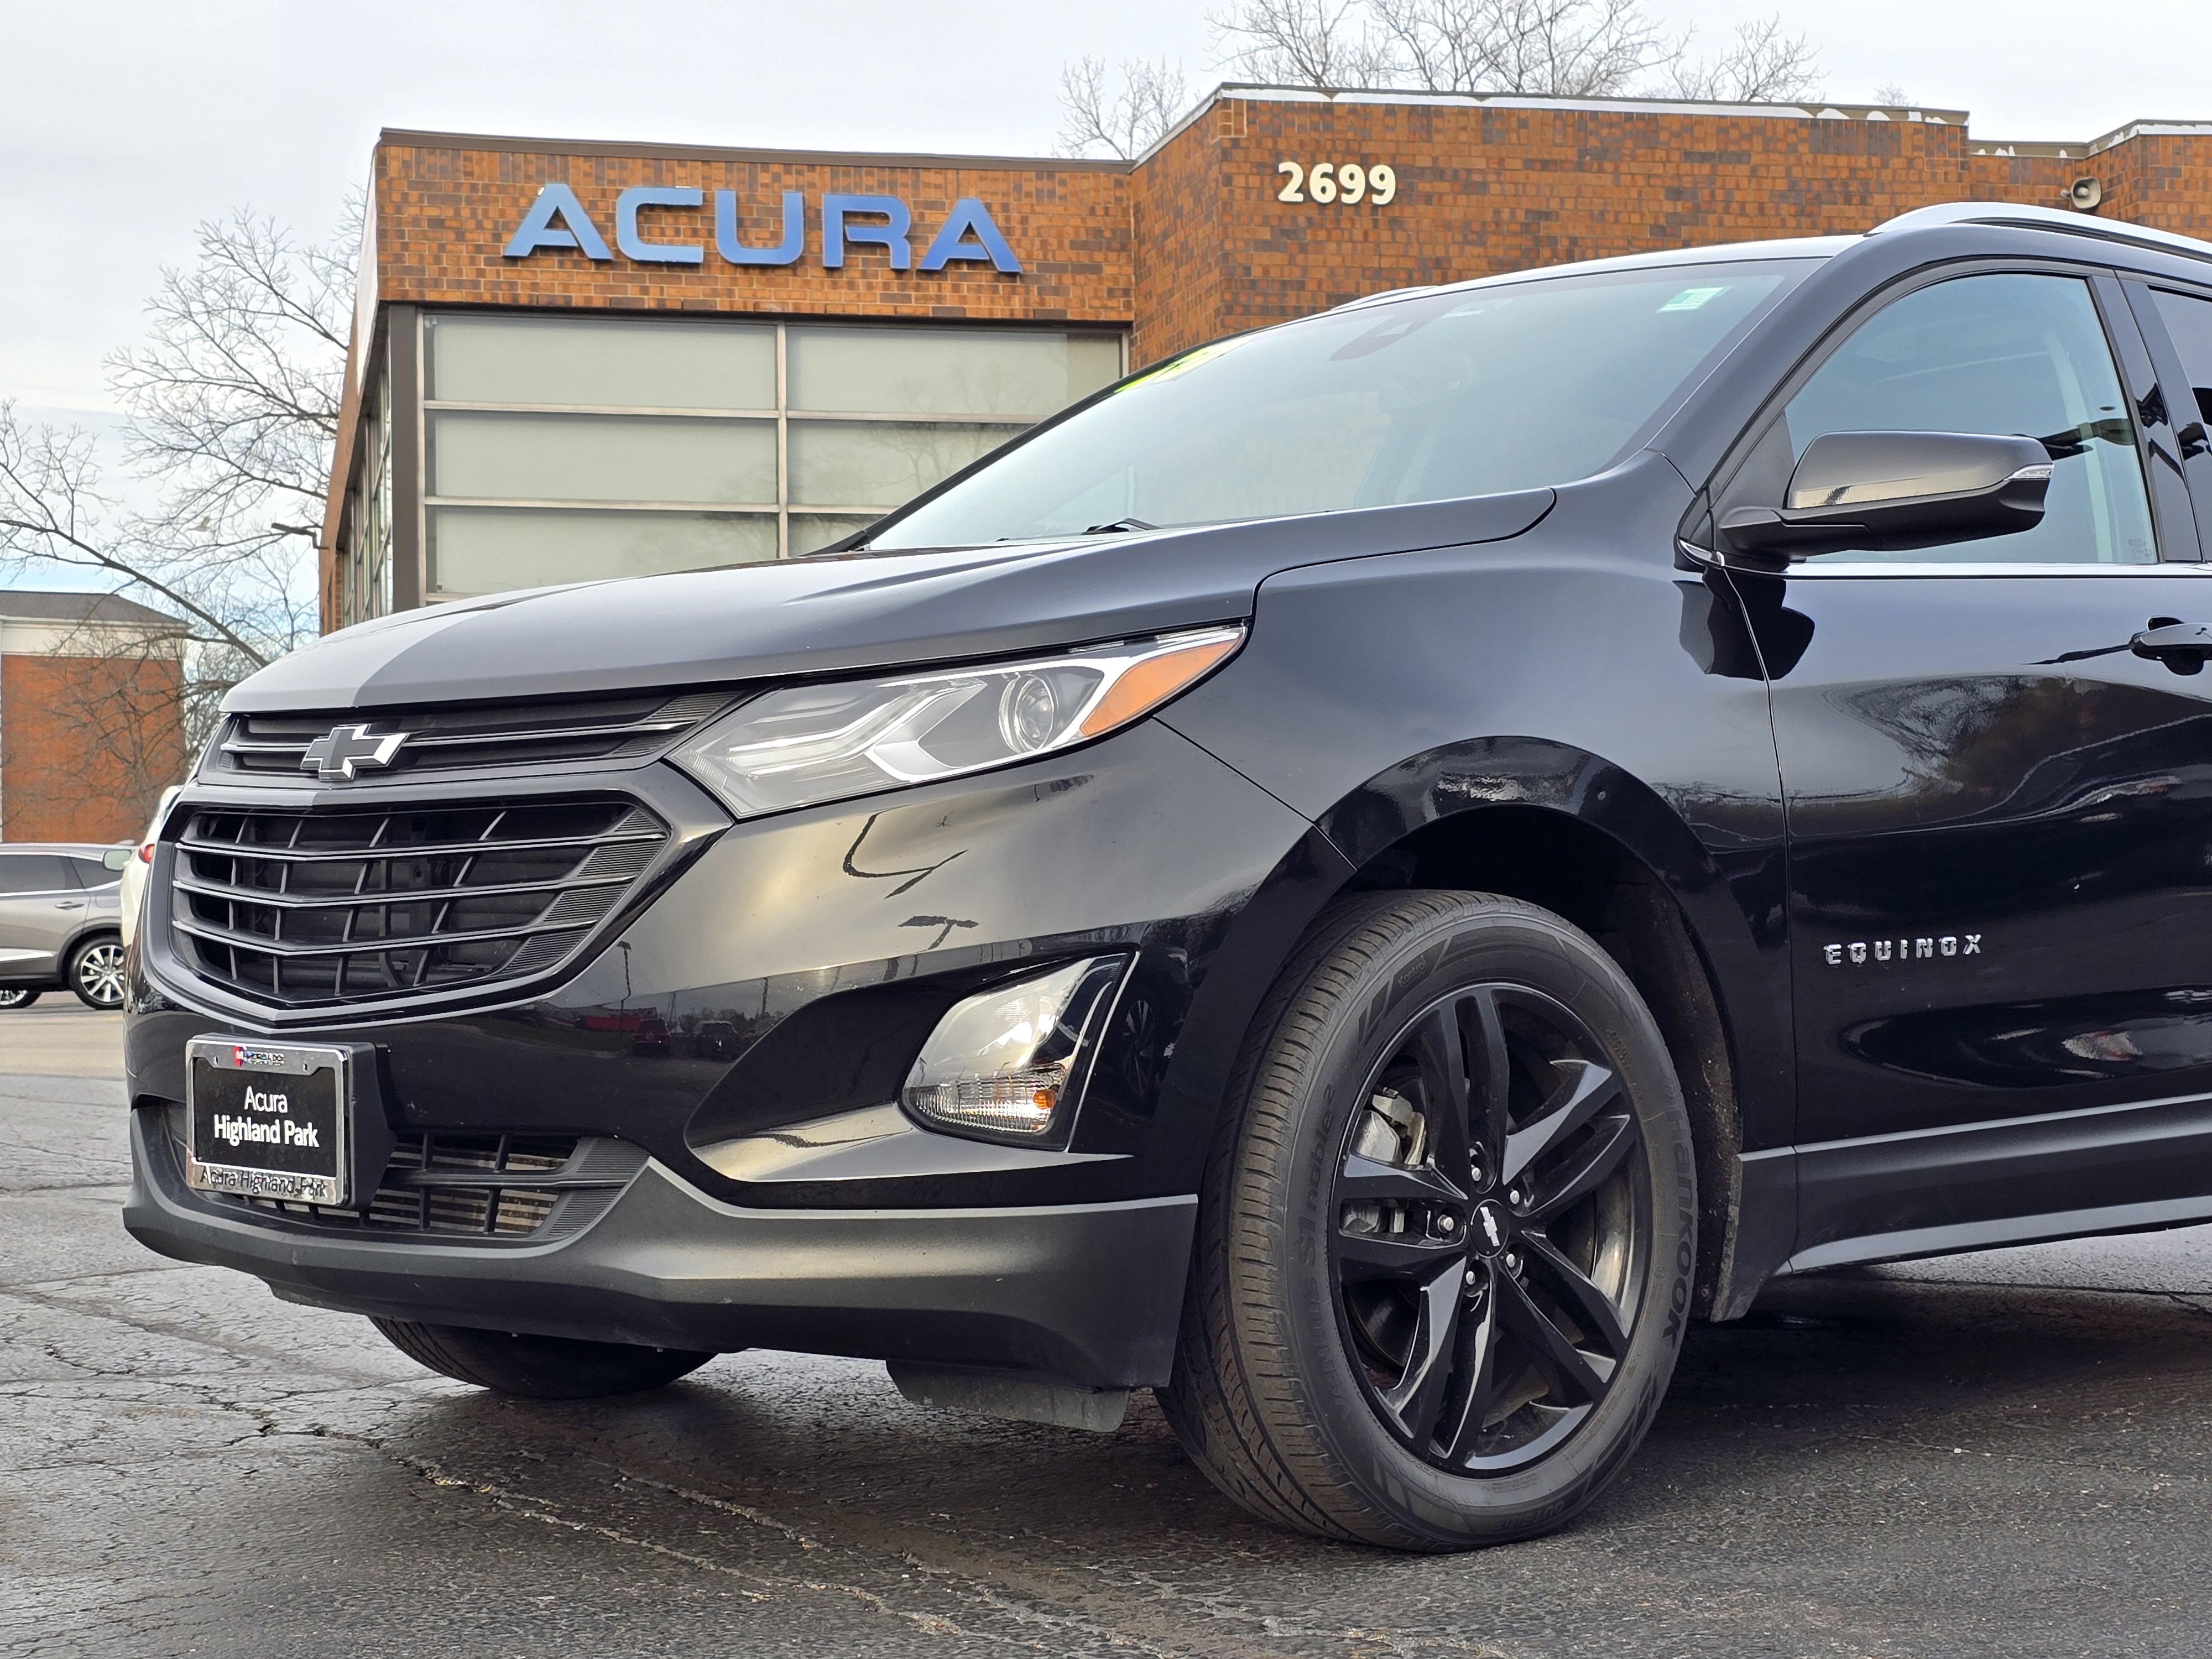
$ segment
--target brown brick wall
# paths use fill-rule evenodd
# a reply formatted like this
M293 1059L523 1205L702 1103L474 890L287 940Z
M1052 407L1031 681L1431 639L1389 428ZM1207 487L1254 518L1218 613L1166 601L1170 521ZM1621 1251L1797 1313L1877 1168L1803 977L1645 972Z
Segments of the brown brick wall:
M713 160L702 155L615 155L449 146L386 141L374 153L379 297L387 302L663 309L1126 323L1132 307L1128 178L1118 171L1037 164L909 165L785 160ZM821 266L820 198L826 193L891 195L905 199L914 214L914 261L961 197L981 199L1024 268L1019 276L958 262L940 271L892 271L883 246L854 244L841 270ZM611 249L617 194L633 185L690 185L707 192L707 205L693 212L653 210L646 222L651 240L703 244L706 263L696 267L591 260L580 252L542 251L510 261L501 252L546 181L568 183ZM756 246L776 240L783 191L807 196L808 240L799 262L786 267L732 267L714 252L713 191L737 192L739 234Z
M0 657L0 837L8 842L114 842L135 839L149 820L164 787L182 781L187 761L181 721L181 665L173 659L110 658L10 653Z
M1089 164L885 157L836 158L389 136L374 154L378 294L384 301L1133 325L1137 362L1149 361L1221 332L1298 315L1378 289L1684 245L1859 231L1917 205L1972 198L2060 206L2070 179L2087 173L2104 181L2106 216L2212 234L2212 137L2137 136L2091 157L1978 155L1962 125L1591 107L1316 101L1224 96L1133 171ZM810 204L806 252L789 267L730 267L712 252L712 208L650 220L656 240L683 234L709 246L702 266L663 266L550 250L508 261L500 251L545 181L568 182L611 243L617 191L637 184L735 190L750 240L770 232L783 190L802 191ZM842 271L821 267L819 198L829 192L899 195L914 208L915 254L960 196L982 198L1026 269L1018 276L974 265L894 273L880 247L855 244ZM1389 206L1280 203L1278 161L1391 163L1401 185Z
M2104 216L2199 233L2212 228L2212 138L2136 137L2090 158L1978 156L1963 126L1927 122L1752 116L1601 108L1468 106L1229 99L1184 131L1138 173L1136 361L1146 362L1215 334L1302 315L1366 293L1560 263L1701 244L1857 232L1912 208L1960 199L2008 200L2059 208L2069 181L2086 173L2105 183ZM1280 203L1278 162L1386 162L1397 169L1400 193L1389 206Z
M1104 324L1130 327L1139 366L1222 333L1304 314L1367 293L1569 261L1699 244L1856 232L1915 207L1966 198L2062 206L2069 181L2087 174L2104 185L2102 215L2212 237L2212 136L2141 133L2091 156L2033 145L2028 155L1983 154L1961 122L1750 114L1638 106L1335 101L1229 94L1218 97L1142 164L813 155L387 134L374 156L378 297L388 302ZM898 195L914 210L915 258L959 196L981 198L1025 268L1018 276L975 265L893 273L880 246L855 245L841 271L820 265L820 198L826 192ZM704 264L684 268L544 251L511 262L500 252L546 180L568 182L611 246L617 192L633 185L690 185L711 194L696 214L655 213L652 237L703 243ZM731 267L713 252L712 191L735 190L747 240L762 241L787 188L807 196L806 251L792 267ZM1389 206L1280 203L1278 161L1390 163L1401 188ZM347 434L326 524L335 532L343 473L355 450ZM325 548L325 625L333 615L332 551Z

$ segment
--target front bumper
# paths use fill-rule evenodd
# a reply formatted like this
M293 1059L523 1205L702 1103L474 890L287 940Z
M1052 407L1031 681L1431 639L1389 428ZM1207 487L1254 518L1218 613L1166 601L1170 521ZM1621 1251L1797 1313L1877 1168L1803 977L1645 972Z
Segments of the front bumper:
M1198 1188L1217 1109L1253 1012L1296 938L1346 872L1302 817L1183 738L1148 721L1088 747L1004 771L732 825L714 834L614 936L555 986L467 1007L362 1006L252 1019L203 997L183 970L140 952L125 1044L137 1169L126 1225L161 1253L256 1273L284 1297L367 1315L715 1351L763 1346L1033 1374L1097 1389L1164 1382L1189 1263ZM163 1121L183 1101L185 1045L208 1033L366 1044L375 1060L362 1072L396 1137L591 1136L625 1142L643 1169L590 1224L558 1237L483 1240L292 1224L187 1190ZM922 1130L892 1103L921 1043L946 1007L976 988L1061 961L1112 952L1132 963L1066 1139L1054 1147L996 1145ZM382 787L331 792L340 808L399 798Z
M134 1105L183 1101L186 1043L204 1034L368 1043L376 1052L375 1082L394 1133L605 1134L641 1148L690 1188L743 1208L992 1208L1124 1201L1194 1192L1216 1103L1250 1013L1329 880L1290 902L1254 902L1310 828L1280 803L1182 738L1149 721L1095 744L1022 768L727 826L713 836L641 909L558 984L466 1007L363 1005L248 1015L215 998L157 947L163 907L153 896L125 1035L125 1072ZM869 1117L892 1102L932 1026L954 1002L982 985L1078 957L1112 953L1133 957L1132 977L1066 1137L1052 1149L990 1146L921 1131L873 1135ZM332 789L335 809L402 803L404 791ZM663 767L649 796L672 822L685 782ZM828 1142L852 1147L839 1158L811 1154Z
M1152 1386L1167 1382L1197 1202L1192 1196L1055 1206L879 1210L749 1209L715 1200L648 1163L608 1211L581 1232L551 1243L490 1249L479 1244L307 1235L258 1224L234 1205L189 1190L156 1108L132 1113L133 1179L124 1224L144 1245L177 1260L239 1268L264 1279L281 1298L362 1315L721 1352L756 1346L1036 1374L1091 1389Z

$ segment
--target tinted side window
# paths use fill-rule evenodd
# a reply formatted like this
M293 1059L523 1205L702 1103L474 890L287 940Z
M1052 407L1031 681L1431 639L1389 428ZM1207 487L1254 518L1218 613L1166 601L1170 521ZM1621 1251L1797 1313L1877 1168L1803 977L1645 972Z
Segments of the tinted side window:
M120 868L109 868L101 860L71 857L70 861L80 883L88 890L118 884L122 877Z
M51 854L0 854L0 895L75 890L79 885L61 857Z
M2028 532L1904 553L1823 555L1926 562L2150 562L2156 556L2136 432L2089 288L2077 278L2025 273L2002 273L1955 278L1914 292L1885 307L1853 332L1790 402L1785 415L1793 464L1813 439L1828 432L1921 430L2035 437L2045 444L2056 464L2043 521Z
M2191 386L2197 418L2212 422L2212 301L2163 290L2154 290L2155 303ZM2176 425L2186 425L2189 416L2186 411L2175 411Z

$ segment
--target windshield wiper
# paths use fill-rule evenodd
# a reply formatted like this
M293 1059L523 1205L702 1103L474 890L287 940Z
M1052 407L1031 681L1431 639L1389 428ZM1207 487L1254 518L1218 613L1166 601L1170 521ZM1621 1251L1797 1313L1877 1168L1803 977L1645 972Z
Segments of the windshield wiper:
M1088 527L1083 533L1087 536L1152 530L1158 528L1156 525L1135 517L1126 517Z

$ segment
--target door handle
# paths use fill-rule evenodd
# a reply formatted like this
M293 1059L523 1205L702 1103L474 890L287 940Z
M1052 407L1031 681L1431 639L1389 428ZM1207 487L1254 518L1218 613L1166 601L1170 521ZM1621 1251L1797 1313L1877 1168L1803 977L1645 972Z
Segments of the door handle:
M84 908L83 901L63 901L56 902L54 908L63 909L76 909Z
M2194 675L2201 672L2208 659L2212 659L2212 626L2154 618L2154 624L2133 635L2130 647L2136 655L2160 661L2178 673Z

